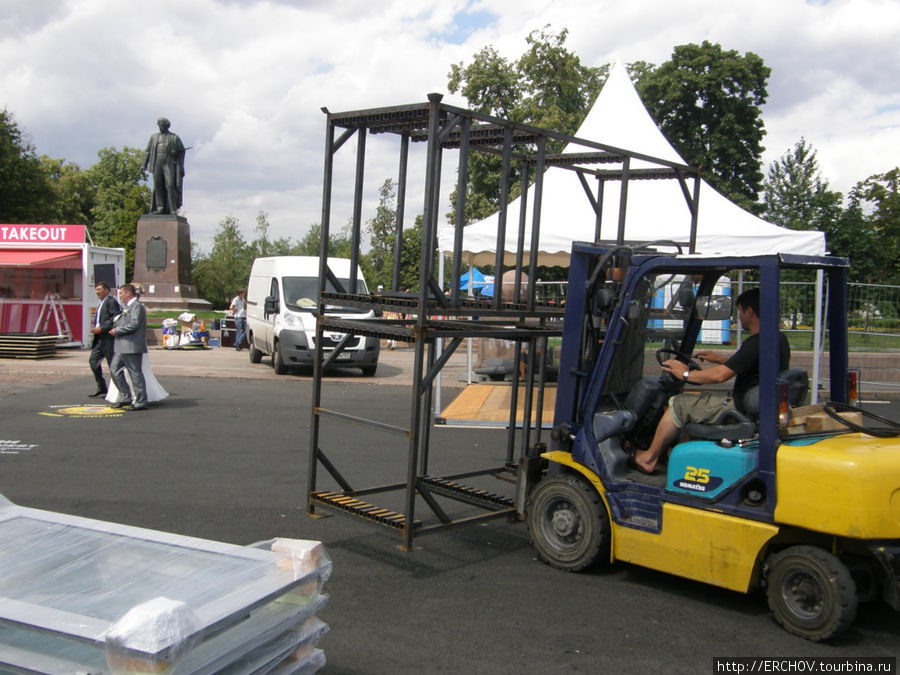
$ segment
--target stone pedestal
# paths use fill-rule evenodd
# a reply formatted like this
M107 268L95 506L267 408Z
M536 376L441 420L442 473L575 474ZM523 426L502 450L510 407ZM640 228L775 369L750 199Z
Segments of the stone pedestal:
M172 214L160 215L148 214L141 217L137 224L133 281L142 284L145 292L140 301L149 309L180 310L208 310L212 307L210 303L197 297L195 286L191 282L191 249L189 225L186 218Z

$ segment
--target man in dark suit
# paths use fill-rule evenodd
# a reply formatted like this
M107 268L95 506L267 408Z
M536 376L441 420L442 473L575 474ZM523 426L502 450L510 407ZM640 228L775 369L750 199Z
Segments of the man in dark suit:
M121 398L110 406L114 408L123 408L128 402L129 386L124 374L127 369L131 379L132 403L130 410L147 410L147 400L145 382L142 370L143 355L148 351L145 338L146 328L146 308L138 301L133 284L124 284L119 290L119 299L123 310L115 319L114 325L110 332L115 338L115 353L111 364L112 376Z
M95 289L99 301L94 324L91 330L92 334L91 351L89 363L92 372L95 378L97 389L89 397L104 397L107 392L107 385L102 372L102 363L104 359L107 363L107 368L111 371L110 365L114 351L114 338L108 333L113 326L114 317L121 311L119 305L114 297L110 295L110 288L108 283L101 281L96 284Z

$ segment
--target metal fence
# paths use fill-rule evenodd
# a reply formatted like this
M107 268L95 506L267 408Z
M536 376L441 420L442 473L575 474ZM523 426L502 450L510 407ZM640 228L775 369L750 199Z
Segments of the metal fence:
M900 286L850 283L848 287L848 324L850 350L891 351L900 351ZM815 281L786 281L781 283L781 313L783 330L794 335L794 340L802 343L807 338L812 348L815 311ZM539 301L564 304L567 293L567 282L540 282L536 285ZM745 281L740 285L744 290L757 286L757 282ZM738 295L738 282L732 281L733 294ZM828 336L826 330L825 339L828 347ZM823 296L823 312L825 303Z

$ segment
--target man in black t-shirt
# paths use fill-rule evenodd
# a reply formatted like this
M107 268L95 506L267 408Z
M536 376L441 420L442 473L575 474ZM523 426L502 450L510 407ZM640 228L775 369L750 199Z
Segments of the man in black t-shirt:
M722 383L734 377L735 381L732 392L705 392L698 395L684 394L673 396L657 427L652 443L646 451L636 451L633 457L633 465L642 472L652 474L661 455L677 438L686 423L711 423L725 410L735 408L743 412L745 392L759 384L759 290L755 288L742 293L737 299L738 314L741 326L751 333L739 350L727 358L715 352L701 351L696 353L696 359L717 364L710 368L692 371L683 362L673 359L662 364L662 370L687 383L696 384ZM784 333L779 333L780 345L779 371L789 367L790 349Z

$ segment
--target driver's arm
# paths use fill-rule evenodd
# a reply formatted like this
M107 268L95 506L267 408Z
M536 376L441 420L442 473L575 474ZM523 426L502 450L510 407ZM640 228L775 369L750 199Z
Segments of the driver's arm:
M687 382L693 384L713 384L725 382L735 376L735 371L728 367L720 364L706 369L690 371ZM688 371L688 366L680 361L674 359L663 362L662 367L663 371L671 374L679 380L683 380L685 371Z
M698 360L718 364L724 364L727 360L730 354L723 354L713 351L703 350L695 353L694 355Z

